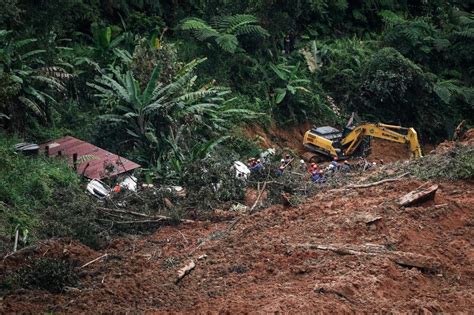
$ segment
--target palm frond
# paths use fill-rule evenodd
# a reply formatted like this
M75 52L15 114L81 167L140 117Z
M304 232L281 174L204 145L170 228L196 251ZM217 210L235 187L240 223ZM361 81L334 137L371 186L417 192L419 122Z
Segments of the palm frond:
M44 117L44 115L45 115L43 110L37 103L26 97L22 96L21 96L18 98L21 103L26 106L26 108L30 110L38 116L40 117Z
M116 96L127 102L131 102L130 96L128 93L127 89L114 79L106 75L104 75L97 81L100 83L106 86L112 90Z
M239 28L245 25L254 24L258 23L258 19L254 15L242 14L236 14L238 15L226 16L222 17L216 20L216 24L221 32L230 34L234 34Z
M158 80L161 72L161 66L157 65L154 69L145 89L143 93L143 100L144 104L146 104L150 102L152 98L153 92L153 91L157 85Z
M36 75L31 77L34 81L35 80L39 82L42 82L46 84L51 88L57 91L63 92L64 90L65 92L65 86L55 78L48 77L41 75Z
M213 96L216 95L216 92L212 90L200 90L196 91L184 94L175 99L178 102L194 102L202 99L209 96Z

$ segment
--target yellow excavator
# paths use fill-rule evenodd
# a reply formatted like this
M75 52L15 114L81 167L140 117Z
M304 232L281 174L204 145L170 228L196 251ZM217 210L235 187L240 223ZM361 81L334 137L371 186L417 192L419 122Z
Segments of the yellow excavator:
M307 131L304 136L303 145L310 151L317 154L310 159L313 161L320 161L324 159L333 158L346 159L354 155L361 150L364 142L369 137L379 138L408 145L412 158L418 158L422 157L422 153L417 134L414 128L408 128L380 123L365 123L352 128L346 127L342 132L333 127L327 126L312 129Z

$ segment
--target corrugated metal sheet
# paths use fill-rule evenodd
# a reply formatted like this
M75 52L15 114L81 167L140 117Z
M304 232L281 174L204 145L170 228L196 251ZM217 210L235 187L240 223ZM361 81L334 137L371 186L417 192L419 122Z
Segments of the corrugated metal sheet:
M77 163L77 173L91 179L101 179L130 171L140 167L140 165L129 160L107 151L91 144L70 136L69 136L40 145L40 154L46 154L46 147L48 147L48 156L56 156L60 155L66 157L71 165L74 165L73 158L74 154L77 154L77 160L82 163Z

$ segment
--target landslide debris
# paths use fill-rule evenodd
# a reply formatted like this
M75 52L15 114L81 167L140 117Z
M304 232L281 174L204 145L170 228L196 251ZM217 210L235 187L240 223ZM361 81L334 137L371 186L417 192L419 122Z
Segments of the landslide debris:
M79 261L81 266L107 253L105 258L88 265L79 272L79 284L59 294L30 288L8 290L0 301L0 313L37 312L125 312L132 311L165 312L273 312L307 313L316 311L327 312L380 312L441 313L468 312L474 308L474 246L473 188L472 175L458 172L472 161L472 144L453 142L448 151L427 156L421 160L378 166L365 173L354 172L348 181L337 181L333 184L311 186L315 194L292 205L278 203L250 214L246 212L236 212L228 219L214 222L198 220L192 223L164 227L148 235L126 235L113 239L108 247L96 252L80 244L63 240L52 240L4 258L0 263L0 282L5 283L6 277L28 264L30 258L68 257ZM437 184L439 188L432 200L406 208L395 202L402 196L427 184ZM347 183L368 183L398 176L407 170L416 176L401 177L397 180L363 188L349 188ZM177 282L178 271L189 265L192 260L194 268ZM282 190L268 185L268 202ZM441 164L442 173L423 173ZM259 180L261 190L266 177ZM291 187L295 192L299 186Z

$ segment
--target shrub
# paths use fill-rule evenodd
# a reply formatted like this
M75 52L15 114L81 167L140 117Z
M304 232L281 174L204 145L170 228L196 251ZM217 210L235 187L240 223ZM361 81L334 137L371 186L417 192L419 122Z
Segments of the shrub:
M361 113L363 117L370 121L380 121L414 127L423 135L431 137L433 142L436 138L445 136L445 129L443 124L445 109L440 103L433 92L433 78L422 70L419 66L403 56L393 48L384 48L375 53L363 68L359 90L352 95L350 109Z
M22 231L28 231L28 238L24 243L47 237L73 237L90 246L98 246L99 229L95 222L95 210L94 205L90 199L84 192L80 186L80 180L76 173L62 159L47 158L43 156L27 157L15 152L13 148L14 143L20 143L19 139L0 137L0 198L0 212L1 216L0 225L0 239L5 240L0 247L0 252L11 248L9 244L17 227Z

